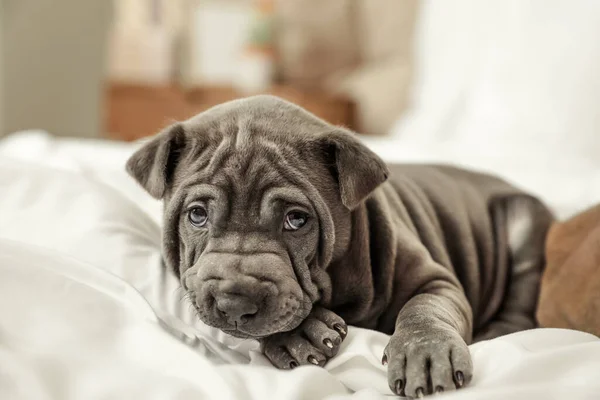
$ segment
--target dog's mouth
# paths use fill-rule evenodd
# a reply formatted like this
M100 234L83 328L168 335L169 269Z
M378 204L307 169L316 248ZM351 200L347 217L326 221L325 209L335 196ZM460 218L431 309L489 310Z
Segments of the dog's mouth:
M258 340L279 333L291 330L297 327L304 319L306 317L299 314L293 314L281 323L281 325L273 327L267 331L249 332L245 331L243 326L238 327L236 323L233 328L227 327L220 327L219 329L232 336L243 339L253 339Z
M312 303L305 294L301 299L293 295L279 296L266 304L251 318L244 323L228 320L215 306L215 302L211 296L199 296L204 300L198 301L197 294L190 293L188 297L194 308L198 317L203 323L216 328L231 336L242 339L253 339L258 340L279 333L291 330L299 326L309 313L312 308Z
M236 328L232 329L224 328L220 328L220 330L227 334L231 336L239 339L243 339L260 340L269 336L271 336L271 334L259 335L254 335L246 333Z

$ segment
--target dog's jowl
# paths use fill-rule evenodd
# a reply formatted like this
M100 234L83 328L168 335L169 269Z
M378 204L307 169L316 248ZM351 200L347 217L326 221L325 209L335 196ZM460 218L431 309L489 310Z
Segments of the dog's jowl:
M279 368L290 369L303 364L322 365L336 355L350 325L374 329L392 335L381 359L387 365L389 385L393 393L415 397L467 386L474 372L467 344L535 326L534 315L543 260L544 239L553 216L539 200L495 177L442 165L387 165L347 130L331 125L294 105L272 96L258 96L223 104L165 129L142 147L128 160L127 171L153 196L164 201L163 257L178 276L202 321L237 337L258 339L266 356Z

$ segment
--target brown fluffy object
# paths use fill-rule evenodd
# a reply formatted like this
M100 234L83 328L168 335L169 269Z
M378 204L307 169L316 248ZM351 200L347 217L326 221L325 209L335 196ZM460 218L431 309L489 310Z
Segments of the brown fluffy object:
M551 229L546 244L547 266L543 276L537 315L538 323L543 327L565 328L583 331L596 335L600 335L600 204L576 215L564 222L556 222Z

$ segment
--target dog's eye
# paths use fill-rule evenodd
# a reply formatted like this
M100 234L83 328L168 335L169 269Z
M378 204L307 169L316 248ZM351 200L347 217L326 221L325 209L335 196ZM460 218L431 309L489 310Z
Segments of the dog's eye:
M285 230L293 230L291 231L297 230L301 228L306 224L308 220L308 216L306 213L299 211L291 211L286 215L284 225Z
M207 211L204 207L200 206L196 206L188 211L188 217L191 224L197 227L203 227L207 223L208 219L208 215Z

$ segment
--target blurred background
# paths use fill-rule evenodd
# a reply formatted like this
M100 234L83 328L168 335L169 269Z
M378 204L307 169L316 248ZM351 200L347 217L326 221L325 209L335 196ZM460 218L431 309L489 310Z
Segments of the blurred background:
M410 47L418 1L374 0L301 0L2 0L2 77L2 134L27 129L43 129L60 136L104 137L130 140L153 133L174 119L185 118L220 102L257 93L272 93L300 104L327 120L373 134L384 134L405 107L410 70Z
M455 0L451 1L399 0L2 0L0 26L1 46L0 135L27 129L43 129L53 135L130 140L153 134L173 120L185 118L226 100L258 93L271 93L291 100L331 122L344 125L370 137L407 136L439 142L467 139L488 147L511 140L517 145L538 149L541 140L554 149L569 149L593 158L600 149L600 2L593 0Z

